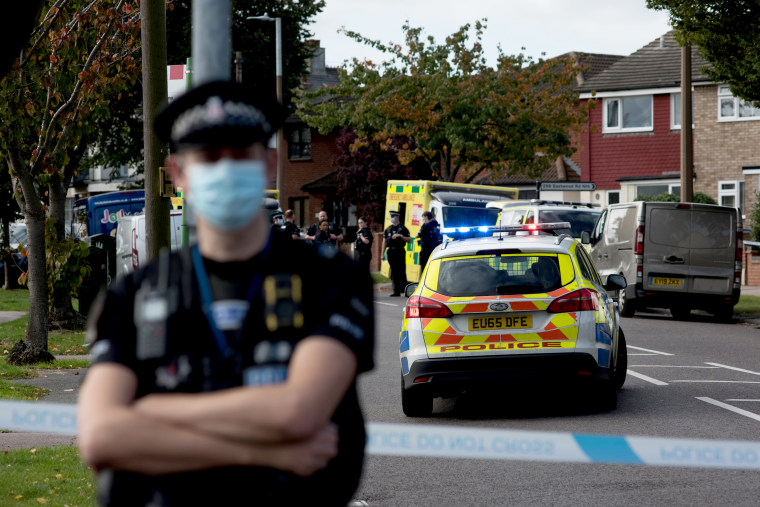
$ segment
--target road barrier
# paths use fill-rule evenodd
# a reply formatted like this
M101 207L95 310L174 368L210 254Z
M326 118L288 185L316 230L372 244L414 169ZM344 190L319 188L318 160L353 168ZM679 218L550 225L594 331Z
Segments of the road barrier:
M578 434L573 433L473 428L469 427L409 424L372 423L367 424L367 453L371 455L556 462L599 463L654 466L668 466L760 470L760 442L742 441ZM0 429L19 431L76 435L76 406L72 404L16 401L0 401Z

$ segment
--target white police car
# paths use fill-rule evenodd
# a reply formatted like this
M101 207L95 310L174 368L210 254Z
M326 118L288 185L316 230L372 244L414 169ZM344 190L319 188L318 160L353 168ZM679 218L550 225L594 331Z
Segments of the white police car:
M456 229L443 231L449 236L482 236L446 241L433 252L419 283L408 285L399 349L402 378L402 409L407 416L426 416L432 412L433 398L455 396L467 391L526 381L535 383L576 381L589 390L599 408L610 409L617 405L617 391L625 381L627 365L626 345L616 305L607 293L626 286L624 277L612 274L603 281L582 246L567 234L554 235L554 231L570 228L568 223L555 223Z

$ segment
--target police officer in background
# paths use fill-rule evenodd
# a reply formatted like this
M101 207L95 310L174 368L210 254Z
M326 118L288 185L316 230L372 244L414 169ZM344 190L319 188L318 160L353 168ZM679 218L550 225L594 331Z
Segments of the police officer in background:
M336 246L338 242L343 240L343 235L341 229L331 222L329 222L327 212L323 210L318 213L318 221L310 226L307 232L306 239L314 242L318 233L320 230L320 224L326 220L328 223L328 234L329 242L334 246Z
M358 227L355 243L355 259L369 272L372 256L372 247L374 240L374 235L368 224L366 219L363 217L359 217L357 221Z
M294 222L295 214L292 209L287 209L284 214L284 218L285 222L282 229L288 238L295 240L303 240L306 238L302 238L300 234L300 230Z
M398 297L404 293L407 284L406 271L405 254L406 244L411 241L410 232L400 221L400 213L397 211L390 211L391 225L384 230L384 242L383 249L386 253L386 257L391 269L391 276L393 284L393 291L390 297Z
M83 458L98 475L98 501L106 505L238 505L243 502L264 505L347 505L359 481L366 437L355 386L356 374L372 369L373 327L372 279L355 262L333 248L316 249L274 233L262 204L267 176L275 167L267 163L266 142L279 126L281 114L255 102L240 85L218 81L197 87L171 102L156 119L157 134L174 146L166 162L174 182L185 189L196 216L198 245L172 253L165 252L153 263L113 283L95 305L87 324L93 359L79 395L78 441Z
M424 222L417 236L420 242L420 273L422 273L433 250L442 242L442 238L439 224L430 211L424 211L422 217Z

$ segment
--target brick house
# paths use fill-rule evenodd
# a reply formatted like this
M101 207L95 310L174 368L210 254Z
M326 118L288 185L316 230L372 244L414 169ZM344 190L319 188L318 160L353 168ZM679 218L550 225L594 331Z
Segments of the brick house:
M284 165L284 179L283 194L280 198L282 209L294 209L296 224L303 228L316 222L316 215L323 210L327 211L329 218L346 231L350 228L355 231L356 223L352 207L346 207L336 196L337 182L333 158L339 154L336 144L337 133L321 134L315 129L311 128L297 115L293 114L287 119L284 127L285 147L287 155ZM319 46L319 41L309 41L315 51L310 61L308 72L303 81L303 88L308 91L313 91L321 87L338 84L338 69L325 67L325 49Z
M581 100L597 99L598 103L589 116L589 129L580 135L580 157L581 179L596 182L597 190L589 195L592 201L607 204L634 200L638 196L650 196L665 192L680 194L680 49L671 31L593 77L579 87ZM701 192L714 198L719 204L740 207L746 223L747 212L755 203L760 175L760 108L731 95L728 85L711 81L700 69L709 65L700 55L697 48L692 48L693 132L694 192Z

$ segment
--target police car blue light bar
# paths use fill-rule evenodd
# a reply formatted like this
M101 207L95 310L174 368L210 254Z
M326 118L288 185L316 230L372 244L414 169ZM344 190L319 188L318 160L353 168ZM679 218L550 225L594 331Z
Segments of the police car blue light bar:
M552 233L559 230L568 230L572 227L569 222L554 222L550 223L541 223L513 225L507 225L460 227L446 227L441 229L442 233L448 235L454 239L462 239L474 237L488 236L502 233L533 232L537 233L546 232Z

